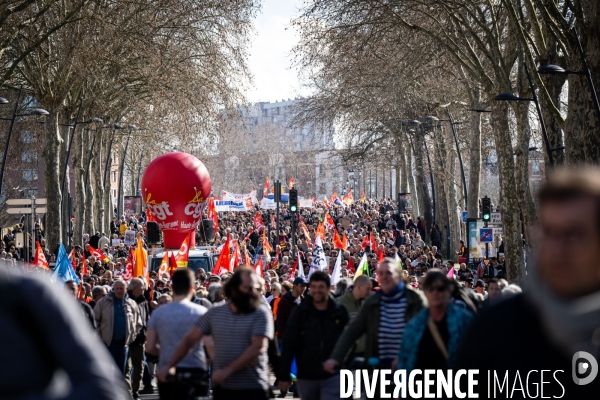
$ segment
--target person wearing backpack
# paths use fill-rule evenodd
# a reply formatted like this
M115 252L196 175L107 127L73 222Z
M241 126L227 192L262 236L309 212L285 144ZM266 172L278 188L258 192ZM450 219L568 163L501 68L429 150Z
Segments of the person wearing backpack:
M339 373L330 374L323 369L323 364L329 357L334 347L350 318L347 310L344 306L337 303L329 293L330 279L328 275L321 271L316 271L311 276L309 282L310 296L293 311L288 322L283 339L283 350L281 358L280 368L277 375L281 391L285 393L290 384L290 374L293 357L295 356L298 370L297 377L298 391L301 399L319 399L324 400L340 398Z

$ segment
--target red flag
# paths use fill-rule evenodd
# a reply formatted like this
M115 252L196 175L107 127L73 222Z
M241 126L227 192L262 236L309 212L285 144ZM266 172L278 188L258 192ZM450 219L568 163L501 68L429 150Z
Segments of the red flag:
M162 275L169 272L169 252L165 251L163 258L159 267L158 276L160 278L162 278Z
M268 195L270 184L270 180L268 176L266 176L266 179L265 184L263 190L263 197L267 197Z
M152 214L149 208L146 208L146 218L147 222L156 222L156 220Z
M256 274L260 276L262 279L263 275L263 258L261 257L260 256L257 262L254 266L254 270Z
M361 201L364 202L366 200L365 195L364 189L362 189L361 194Z
M130 248L129 252L126 266L125 270L123 274L123 280L127 281L133 278L133 266L135 262L134 257L134 253L133 249Z
M361 246L364 250L368 245L369 247L369 236L367 233L363 239L363 241L361 242Z
M370 240L371 250L372 252L376 252L377 250L377 244L373 236L372 231L370 234Z
M342 240L342 249L347 250L348 246L348 241L346 232L344 232Z
M311 241L310 235L308 229L300 215L298 213L300 224L301 229L308 243L309 242Z
M295 183L294 179L290 177L289 179L289 183L288 188L291 189L293 188Z
M347 269L353 274L355 273L355 269L354 262L352 257L351 256L348 262Z
M213 220L213 224L214 230L217 231L219 226L218 221L218 217L215 204L214 199L210 198L208 204L208 218Z
M382 250L378 250L378 264L382 263L385 257L384 251Z
M335 249L343 249L343 244L341 240L337 230L334 230L333 243Z
M220 253L212 273L217 275L221 275L226 272L228 272L231 264L230 245L231 247L230 238L230 234L228 234L227 239Z
M91 246L88 243L87 248L88 252L93 256L98 259L105 262L108 262L110 259L103 254L101 249L96 249Z
M68 257L68 258L70 261L74 272L76 269L77 265L76 254L74 249L72 249Z
M253 228L252 227L244 238L242 242L243 243L245 243L250 237L253 232Z
M85 257L86 256L82 253L81 259L82 267L81 272L82 276L84 275L88 275L89 273L87 267L87 263Z
M260 215L258 211L255 213L254 220L254 227L259 231L260 231L264 228L264 224Z
M239 241L235 240L233 242L233 251L232 266L229 271L231 271L235 270L241 263L241 254L238 242Z
M273 249L271 245L266 236L266 231L267 230L263 231L263 245L264 251L268 252L269 253L273 251Z
M322 240L323 239L325 238L325 228L323 223L319 221L316 232L315 237L320 236Z
M174 252L171 252L169 261L168 272L171 279L173 274L177 268L177 264Z
M271 227L272 229L276 229L276 225L275 214L273 213L271 213Z
M334 191L333 195L331 197L330 202L333 203L334 203L338 196L337 195L337 191Z
M194 232L191 232L184 240L179 250L176 260L176 265L179 269L179 267L184 268L188 266L189 252L189 250L190 234L194 234Z
M332 218L328 212L326 212L325 215L325 225L328 230L332 230L335 229L335 223Z
M251 257L247 249L248 248L244 248L244 265L248 267L252 267L252 262Z
M49 265L41 248L40 243L36 241L36 249L34 258L33 265L47 269L49 269Z
M349 206L353 203L353 195L351 189L348 189L347 194L344 198L344 203Z
M80 282L78 286L77 295L78 300L83 301L85 298L85 291L83 287L83 280L80 280Z

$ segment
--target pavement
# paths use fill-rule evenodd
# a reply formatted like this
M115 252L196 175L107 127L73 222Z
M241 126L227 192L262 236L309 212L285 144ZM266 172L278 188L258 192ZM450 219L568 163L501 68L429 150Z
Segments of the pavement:
M154 384L155 389L153 394L140 394L140 399L147 400L159 400L158 390L156 385L156 381L155 379ZM288 393L286 397L284 398L289 399L300 399L297 397L293 397L293 393ZM276 397L279 393L279 389L273 386L272 387L273 391ZM208 397L200 397L194 399L197 400L212 399L212 395ZM272 386L276 378L272 374L270 378L271 384Z

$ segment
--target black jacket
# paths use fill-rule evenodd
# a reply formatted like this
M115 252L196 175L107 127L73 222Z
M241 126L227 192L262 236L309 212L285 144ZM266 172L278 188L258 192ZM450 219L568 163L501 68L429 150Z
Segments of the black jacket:
M529 384L529 391L533 397L537 386L542 382L541 370L545 370L543 378L544 396L548 398L581 399L597 398L600 391L600 379L596 379L587 385L575 385L572 378L573 367L572 360L574 355L557 346L549 337L540 316L540 312L524 293L502 301L484 310L479 317L474 320L469 330L461 342L461 346L457 353L454 370L465 369L479 369L478 384L473 391L483 398L488 396L488 371L494 371L501 381L508 372L508 387L512 389L518 370L524 388ZM515 390L512 399L524 398L523 391ZM503 392L497 392L496 398L508 398L506 387ZM494 353L493 357L482 357L481 355L491 351ZM600 360L600 351L596 350L595 358ZM517 380L516 387L520 386Z
M333 376L323 370L323 364L330 356L338 339L349 321L348 309L337 303L330 295L327 310L321 312L315 308L310 296L294 310L287 325L283 342L283 349L280 370L278 376L279 380L289 381L292 361L295 355L298 369L297 379L304 379L315 380L326 379Z
M284 336L286 326L291 315L294 310L297 306L296 302L296 298L293 296L291 291L288 291L281 299L279 303L275 323L275 329L278 338L283 338Z
M146 337L147 322L150 314L150 310L148 304L144 295L142 295L136 298L133 297L130 291L128 293L129 297L135 301L139 308L142 322L143 326L140 332L132 344L136 344L140 345L145 343Z

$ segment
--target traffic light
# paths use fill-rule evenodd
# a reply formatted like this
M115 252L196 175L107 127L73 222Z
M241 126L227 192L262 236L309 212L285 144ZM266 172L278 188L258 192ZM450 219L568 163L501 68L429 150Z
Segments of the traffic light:
M290 212L295 213L297 212L298 208L298 193L296 189L290 189L289 194L289 206Z
M483 221L490 221L491 217L491 199L486 196L487 197L482 198L482 217Z

